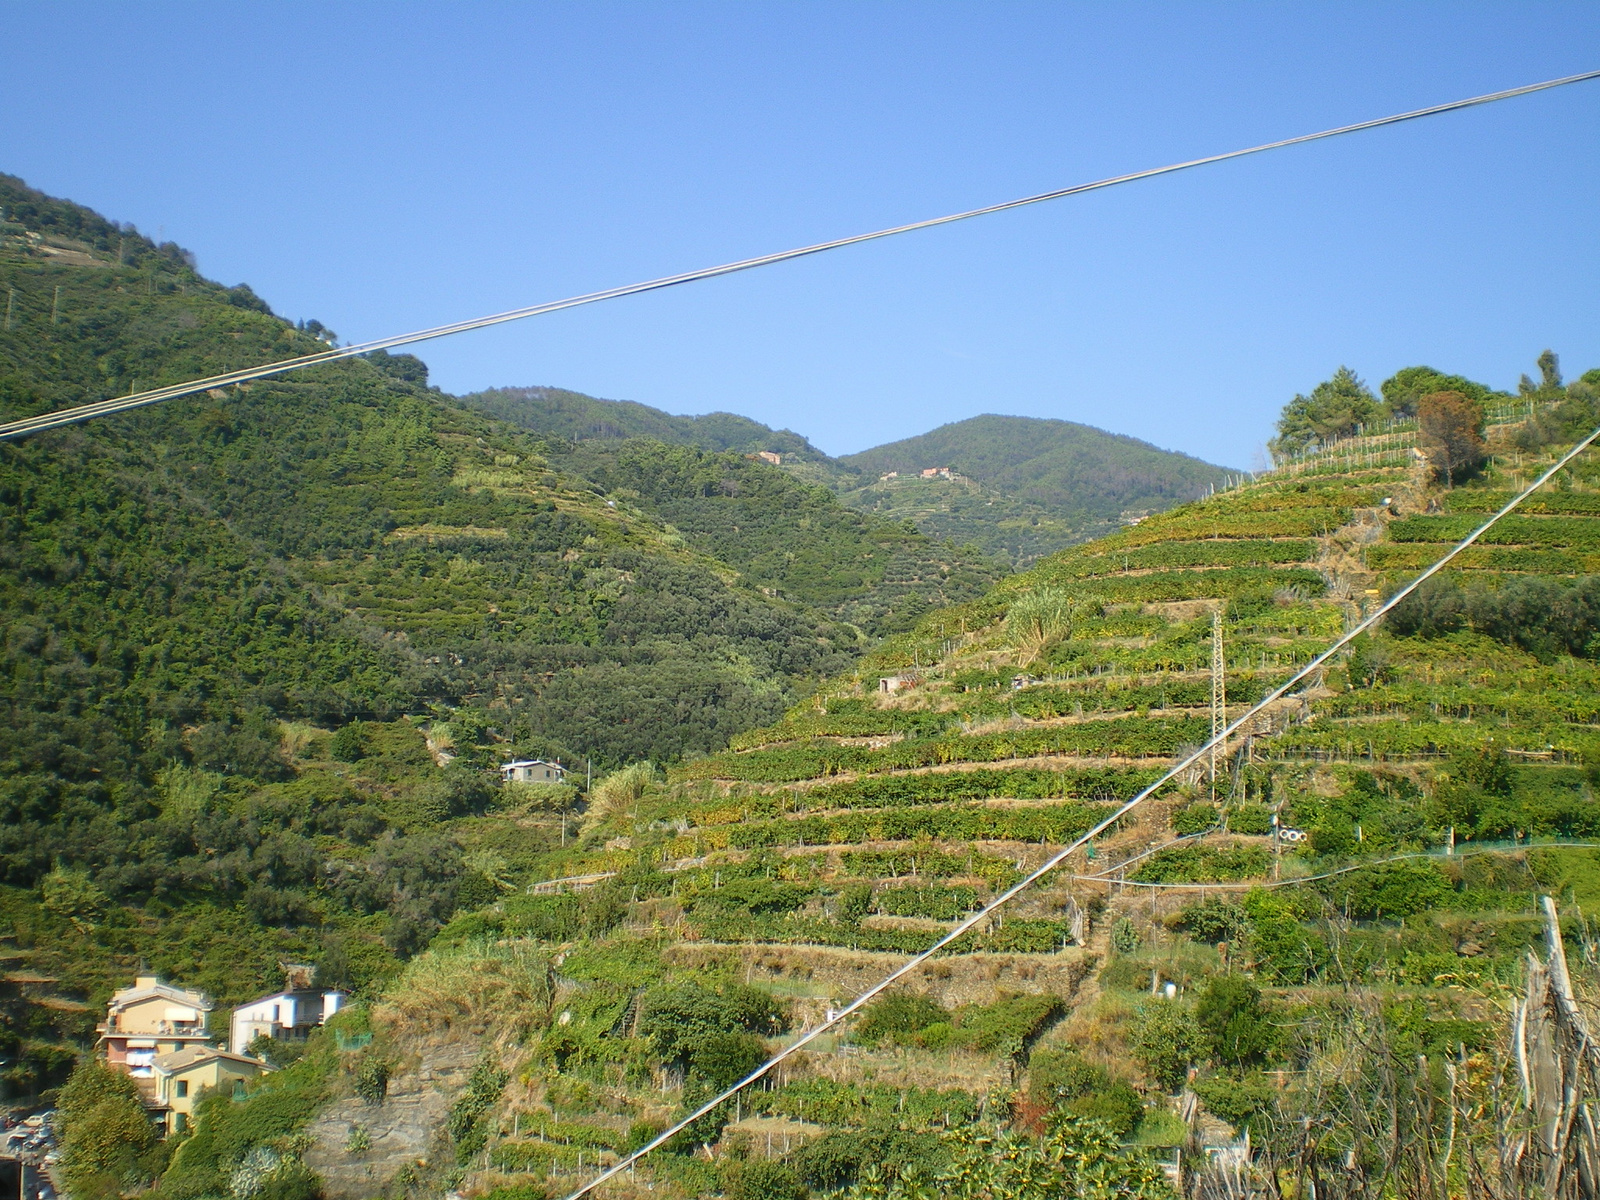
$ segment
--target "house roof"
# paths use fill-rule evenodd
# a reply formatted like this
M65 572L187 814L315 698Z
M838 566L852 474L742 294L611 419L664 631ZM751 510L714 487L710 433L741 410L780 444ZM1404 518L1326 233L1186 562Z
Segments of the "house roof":
M154 1058L153 1064L158 1071L169 1074L178 1073L217 1059L230 1061L265 1071L273 1070L270 1065L259 1059L230 1052L214 1046L207 1045L190 1047Z
M566 768L562 767L560 763L539 759L532 760L519 760L503 764L499 769L503 771L515 768L538 766L548 766L565 772Z
M237 1006L236 1011L256 1006L268 1002L289 999L321 1004L326 996L335 995L348 997L349 993L338 988L314 989L286 989L266 995Z
M202 992L183 988L158 980L152 984L136 985L118 991L111 997L108 1007L114 1011L145 1000L158 998L203 1011L210 1011L213 1007L210 997Z

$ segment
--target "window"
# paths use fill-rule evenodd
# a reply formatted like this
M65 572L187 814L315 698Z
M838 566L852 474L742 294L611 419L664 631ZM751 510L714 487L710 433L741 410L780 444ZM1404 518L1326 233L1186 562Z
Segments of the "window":
M181 1113L175 1114L175 1132L180 1133L184 1132L188 1127L188 1119L187 1114Z
M189 1093L189 1082L186 1080L176 1080L176 1088L175 1093L178 1098L186 1098Z

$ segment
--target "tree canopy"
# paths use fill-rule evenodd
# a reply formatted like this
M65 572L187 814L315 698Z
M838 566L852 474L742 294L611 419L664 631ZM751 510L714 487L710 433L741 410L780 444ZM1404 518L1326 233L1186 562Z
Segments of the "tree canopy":
M1297 395L1285 407L1277 424L1278 435L1270 444L1271 451L1278 457L1290 456L1355 434L1360 426L1381 414L1379 402L1364 382L1347 367L1341 365L1330 379L1318 384L1309 395Z

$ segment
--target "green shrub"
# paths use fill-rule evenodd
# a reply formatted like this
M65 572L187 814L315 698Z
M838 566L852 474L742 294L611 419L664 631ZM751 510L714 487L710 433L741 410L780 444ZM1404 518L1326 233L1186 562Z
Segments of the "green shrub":
M344 725L334 734L329 743L329 754L335 759L342 762L355 763L366 757L368 749L368 739L365 723L357 721Z
M532 1183L500 1184L485 1194L484 1200L549 1200L551 1194L548 1188L542 1185Z
M990 1005L962 1007L958 1012L957 1027L964 1041L979 1050L993 1052L1009 1057L1017 1057L1055 1020L1065 1013L1066 1005L1061 997L1051 994L1026 994L1004 997Z
M903 1044L911 1041L913 1036L933 1024L950 1020L950 1012L927 995L895 993L879 998L868 1006L854 1030L855 1039L865 1046L874 1046L886 1040Z
M1185 1005L1176 1001L1156 1000L1142 1005L1133 1023L1129 1040L1134 1053L1156 1083L1169 1092L1176 1092L1185 1082L1188 1069L1205 1051L1205 1037L1194 1016Z
M907 1131L880 1126L865 1129L831 1130L808 1142L789 1157L791 1162L807 1186L821 1192L832 1192L854 1185L869 1168L893 1174L914 1163L937 1169L948 1159L947 1151L936 1136L924 1131Z
M745 1163L738 1172L733 1185L729 1190L730 1200L804 1200L810 1193L799 1173L793 1168L780 1162L757 1160Z
M1113 924L1110 934L1111 949L1120 954L1130 954L1137 950L1142 940L1136 926L1127 917L1121 917Z
M61 1167L64 1180L76 1195L117 1195L124 1181L147 1182L150 1168L144 1160L156 1143L156 1131L144 1109L136 1084L129 1076L113 1070L96 1059L84 1057L63 1087L59 1100Z
M1038 1051L1029 1062L1029 1093L1036 1103L1102 1121L1119 1136L1126 1137L1135 1127L1143 1112L1143 1105L1137 1093L1125 1081L1114 1079L1104 1069L1087 1062L1074 1050Z
M1398 862L1371 866L1324 881L1319 887L1334 903L1357 919L1399 918L1443 905L1451 894L1450 884L1434 866L1420 863Z
M1200 802L1190 804L1174 812L1171 817L1170 823L1174 832L1180 836L1190 836L1206 832L1218 825L1218 810L1214 804Z
M954 920L978 906L977 890L969 886L906 885L881 889L874 895L874 904L879 912L890 915L923 917L947 921Z
M1209 896L1198 903L1189 905L1179 911L1178 926L1196 940L1214 945L1220 942L1235 942L1249 934L1251 927L1250 917L1243 907L1233 901Z
M476 1062L462 1091L450 1108L446 1124L447 1131L454 1145L458 1164L465 1165L476 1152L484 1147L488 1138L487 1116L500 1097L509 1075L488 1053Z
M1259 805L1245 805L1228 811L1226 818L1227 829L1234 833L1244 835L1263 835L1270 834L1272 827L1270 809Z
M1218 1059L1229 1066L1238 1067L1260 1063L1272 1052L1277 1040L1277 1031L1262 1000L1260 989L1242 976L1229 974L1212 978L1201 992L1195 1007L1195 1018Z

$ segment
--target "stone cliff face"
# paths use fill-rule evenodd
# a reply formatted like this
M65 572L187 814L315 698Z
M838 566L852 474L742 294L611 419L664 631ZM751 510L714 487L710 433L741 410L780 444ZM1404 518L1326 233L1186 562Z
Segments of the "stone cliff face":
M425 1043L415 1061L406 1065L390 1079L386 1097L375 1105L353 1093L339 1097L306 1130L315 1141L304 1162L322 1178L327 1200L362 1200L426 1178L455 1164L446 1129L449 1110L464 1084L480 1051L476 1038L462 1037Z

